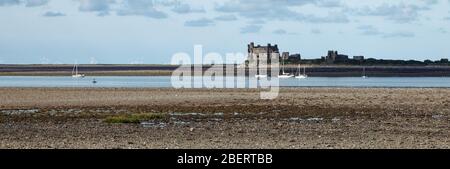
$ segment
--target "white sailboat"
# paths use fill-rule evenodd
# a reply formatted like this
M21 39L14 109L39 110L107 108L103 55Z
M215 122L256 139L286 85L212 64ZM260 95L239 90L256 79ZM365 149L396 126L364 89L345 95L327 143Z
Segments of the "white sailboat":
M288 73L285 72L285 68L284 64L285 66L284 60L283 58L282 67L282 74L277 76L279 77L277 78L282 78L282 79L294 77L292 76L295 76Z
M255 78L266 78L268 76L266 75L257 75L259 74L255 75Z
M306 75L306 67L303 67L303 74L301 74L300 65L298 65L298 76L295 76L295 78L300 79L305 79L309 76Z
M75 78L83 78L86 76L83 74L79 74L78 71L78 64L76 63L73 68L72 73L72 77Z
M367 76L366 75L366 70L364 66L363 69L363 73L362 78L364 78L364 79L369 77Z

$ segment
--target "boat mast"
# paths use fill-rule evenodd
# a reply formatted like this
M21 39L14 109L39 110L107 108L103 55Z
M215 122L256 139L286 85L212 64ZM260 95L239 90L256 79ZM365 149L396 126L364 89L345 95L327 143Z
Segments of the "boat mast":
M304 75L306 75L306 66L302 66L304 67L303 72Z
M75 70L75 66L74 64L72 71L72 75L74 75Z
M364 66L363 68L363 77L367 76L366 75L366 70Z

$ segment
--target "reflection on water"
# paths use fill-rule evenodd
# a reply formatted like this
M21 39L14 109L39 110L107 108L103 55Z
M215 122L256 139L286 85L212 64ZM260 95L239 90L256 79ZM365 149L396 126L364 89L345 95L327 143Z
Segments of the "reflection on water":
M171 78L170 76L104 76L80 78L76 79L71 77L62 77L30 76L0 76L0 87L131 87L147 87L151 88L168 87L172 87ZM311 77L306 79L297 79L293 78L287 79L280 79L280 86L287 87L450 87L450 78L446 77L373 77L364 79L359 77ZM247 88L250 81L257 81L253 78L235 81L235 84L240 84L244 83ZM95 78L96 83L92 83Z

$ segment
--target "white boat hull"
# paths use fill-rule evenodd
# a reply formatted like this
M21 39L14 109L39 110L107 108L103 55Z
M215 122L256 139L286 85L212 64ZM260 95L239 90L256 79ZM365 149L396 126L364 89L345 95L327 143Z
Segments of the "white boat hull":
M292 75L279 75L278 78L282 79L291 78L294 76Z
M84 78L86 76L82 74L75 74L77 75L72 75L73 78Z
M307 77L308 76L301 75L299 76L294 77L297 79L306 79Z

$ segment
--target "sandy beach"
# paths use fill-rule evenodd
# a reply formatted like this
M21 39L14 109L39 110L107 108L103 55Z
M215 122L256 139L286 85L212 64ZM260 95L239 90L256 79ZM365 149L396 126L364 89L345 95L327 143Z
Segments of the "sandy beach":
M273 100L259 100L259 91L255 89L176 89L74 88L0 88L0 148L290 148L450 148L450 89L426 88L282 88L279 98ZM134 114L145 114L147 119L131 123L112 123L107 120Z

